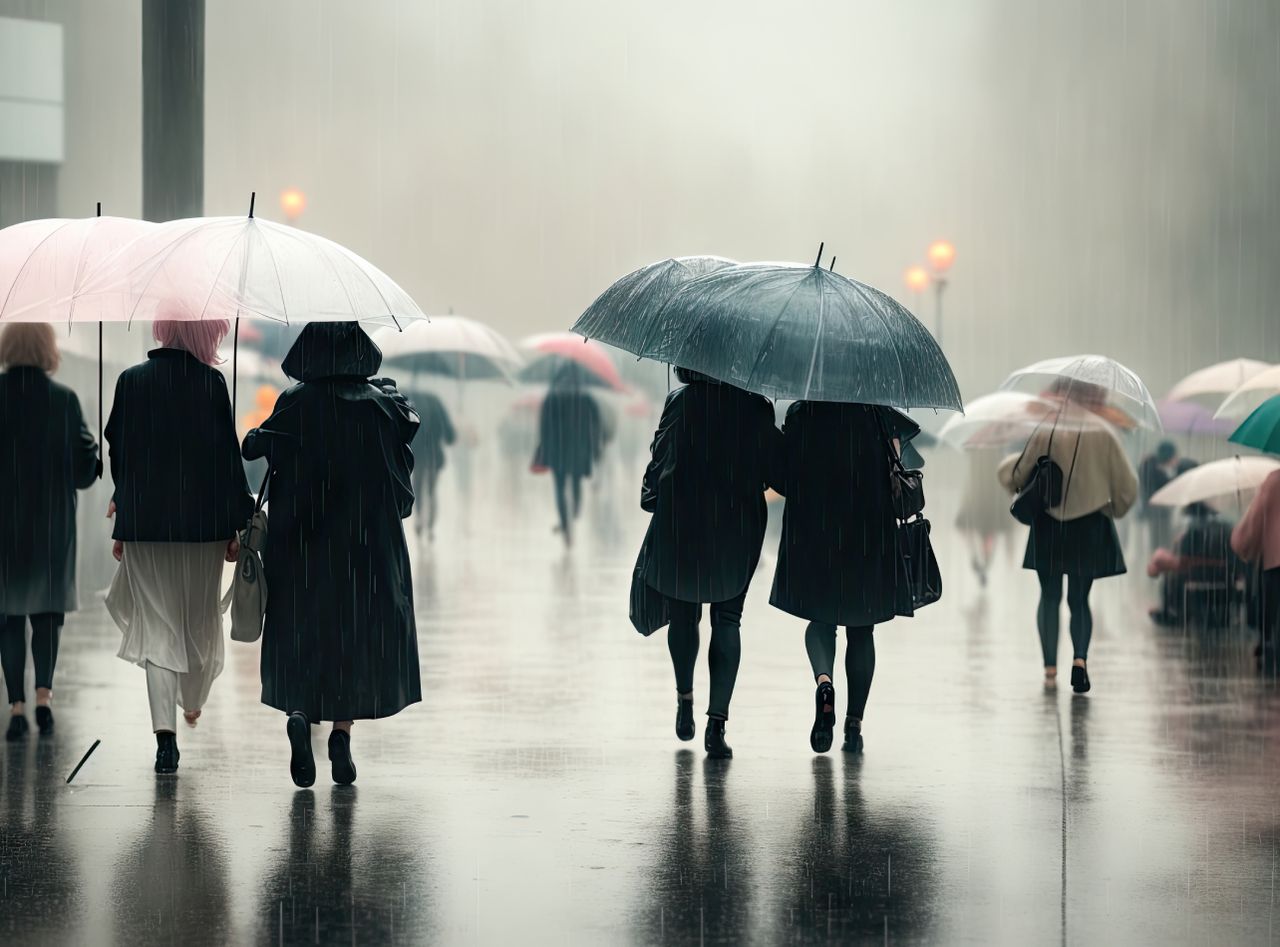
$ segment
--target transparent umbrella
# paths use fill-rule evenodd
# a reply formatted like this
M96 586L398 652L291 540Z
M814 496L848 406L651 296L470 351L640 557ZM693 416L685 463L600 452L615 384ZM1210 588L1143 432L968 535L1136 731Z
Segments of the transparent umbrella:
M962 410L962 399L950 365L928 330L904 307L879 290L820 267L783 263L751 263L724 267L686 282L651 321L642 337L633 338L604 324L592 329L602 337L616 338L631 353L688 368L768 397L885 404L903 408L922 407Z
M999 388L1005 390L1066 398L1118 422L1123 421L1111 411L1121 412L1139 426L1156 431L1162 430L1158 409L1146 386L1137 374L1120 363L1106 356L1086 354L1048 359L1020 369L1012 373Z
M1224 398L1264 370L1272 367L1269 363L1247 358L1239 358L1217 363L1191 373L1172 387L1165 397L1165 401L1202 401L1215 406Z
M522 359L518 351L500 334L483 323L462 316L435 316L408 324L400 331L392 327L380 329L372 336L383 352L385 365L406 367L417 373L440 375L462 381L492 379L511 384L512 373L520 367Z
M1280 393L1280 365L1274 365L1253 376L1243 383L1224 400L1215 413L1215 417L1223 418L1242 419L1254 411L1272 396Z
M1254 493L1272 472L1280 468L1280 461L1265 457L1251 456L1235 456L1200 465L1182 473L1152 495L1150 502L1159 506L1182 507L1194 502L1206 502L1222 510L1233 509L1238 513L1243 512Z
M952 446L964 450L978 450L1004 447L1029 438L1039 426L1046 425L1061 430L1093 430L1110 429L1111 425L1097 414L1058 400L1009 391L998 391L967 402L964 415L953 415L939 432L940 438Z

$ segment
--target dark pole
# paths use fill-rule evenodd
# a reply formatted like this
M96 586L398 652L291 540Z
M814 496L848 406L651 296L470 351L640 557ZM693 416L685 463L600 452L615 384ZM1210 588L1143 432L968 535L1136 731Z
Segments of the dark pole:
M143 168L143 218L157 222L203 214L204 86L204 40L205 0L142 0Z

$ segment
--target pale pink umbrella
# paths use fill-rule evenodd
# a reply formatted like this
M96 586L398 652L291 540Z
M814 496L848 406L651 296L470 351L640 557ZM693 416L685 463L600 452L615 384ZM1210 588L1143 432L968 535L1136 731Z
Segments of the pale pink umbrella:
M628 391L608 350L599 343L572 332L554 332L533 335L522 340L519 346L539 354L530 360L518 377L525 382L549 382L565 359L573 361L588 371L590 380L619 392Z

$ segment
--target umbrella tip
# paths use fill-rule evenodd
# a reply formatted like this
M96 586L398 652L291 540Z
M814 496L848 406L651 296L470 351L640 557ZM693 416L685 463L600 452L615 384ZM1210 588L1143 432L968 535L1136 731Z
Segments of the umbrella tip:
M824 242L820 242L816 260L814 264L815 268L820 267L821 258L825 244Z
M96 216L101 217L102 204L100 201L96 203Z
M831 272L834 272L835 263L837 258L833 255L829 268Z
M251 197L249 211L248 216L249 220L254 218L254 208L256 200L256 191L251 192Z

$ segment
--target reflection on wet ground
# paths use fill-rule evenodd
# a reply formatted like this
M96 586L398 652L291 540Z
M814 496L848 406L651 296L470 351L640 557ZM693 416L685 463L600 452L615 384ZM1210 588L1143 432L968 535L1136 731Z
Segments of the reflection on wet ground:
M643 519L631 513L630 491L590 493L578 546L566 553L552 534L550 485L529 477L519 492L472 490L469 508L447 491L437 544L414 550L425 701L394 719L355 726L358 786L331 787L323 770L314 790L297 791L289 781L282 717L257 703L257 648L230 644L227 668L197 729L181 733L182 767L176 779L155 779L142 674L114 657L117 634L96 603L67 622L57 690L58 735L0 748L0 938L6 943L648 943L1263 943L1272 938L1280 700L1250 669L1251 638L1234 631L1211 637L1150 627L1143 615L1152 590L1139 575L1098 584L1091 696L1042 689L1033 619L1035 580L1001 557L985 591L970 576L963 543L937 530L948 594L915 621L882 626L863 757L813 756L807 744L812 691L799 622L767 607L768 572L757 577L744 620L744 661L728 733L737 757L718 764L673 738L674 696L664 643L637 637L626 622L626 589ZM103 743L70 787L63 780L95 737ZM934 490L935 522L951 522L946 492Z

